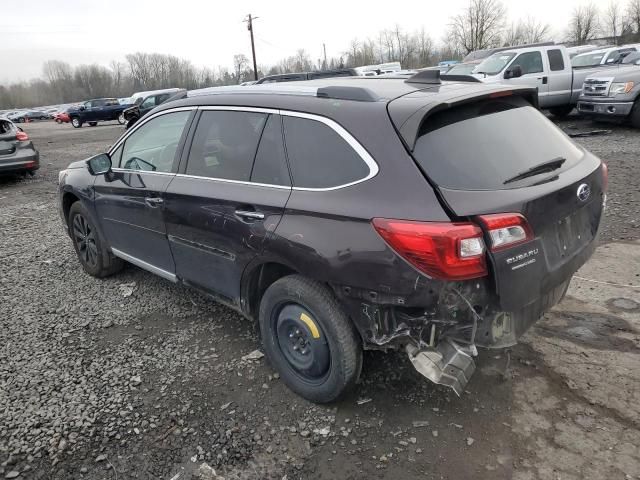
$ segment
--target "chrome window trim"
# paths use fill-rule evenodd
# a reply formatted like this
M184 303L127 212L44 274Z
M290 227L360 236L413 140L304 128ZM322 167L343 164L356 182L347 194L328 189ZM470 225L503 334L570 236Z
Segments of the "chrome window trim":
M143 174L161 175L176 176L176 174L172 172L160 172L148 170L125 169L123 168L113 168L111 169L113 172L126 173L134 174L138 174L145 173Z
M121 137L108 152L110 156L122 145L131 134L151 120L161 115L174 112L195 110L210 111L237 111L261 113L302 118L320 122L326 125L337 133L352 148L365 163L369 169L369 174L360 179L348 183L330 187L317 188L288 186L227 179L166 172L158 172L113 168L112 171L173 175L180 177L193 178L227 183L253 185L260 187L283 189L290 189L296 191L323 192L341 189L364 182L376 176L379 172L379 166L367 151L345 128L335 121L321 115L273 108L268 108L237 106L215 106L196 106L176 107L158 112L141 122L137 122L135 126Z

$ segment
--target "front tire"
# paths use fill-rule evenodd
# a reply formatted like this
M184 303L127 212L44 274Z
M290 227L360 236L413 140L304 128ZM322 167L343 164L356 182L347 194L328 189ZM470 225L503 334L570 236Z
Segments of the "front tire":
M71 120L71 123L74 128L80 128L82 127L82 123L79 118L75 117L74 116Z
M635 102L631 112L629 116L629 118L631 125L635 128L640 128L640 98L638 98Z
M320 283L299 275L292 275L277 280L266 291L261 301L259 319L263 345L268 359L288 387L301 396L313 402L324 403L335 401L357 382L362 366L362 349L360 340L350 320L339 304L332 291Z
M88 211L80 201L76 201L70 208L68 218L68 223L70 235L79 260L83 268L88 274L98 278L102 278L114 274L123 268L123 261L110 253L107 248L106 243L95 226L95 224Z
M549 112L555 117L560 119L565 118L573 111L574 107L574 106L570 105L569 106L555 107L549 109Z
M124 125L125 123L124 113L120 113L117 118L117 122L118 121L120 125Z

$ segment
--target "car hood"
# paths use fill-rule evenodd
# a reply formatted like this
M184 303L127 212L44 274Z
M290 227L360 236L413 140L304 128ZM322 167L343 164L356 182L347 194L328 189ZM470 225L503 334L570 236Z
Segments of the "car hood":
M621 67L617 69L613 70L600 71L598 77L604 76L612 78L614 82L621 82L633 80L634 81L640 81L640 66L634 65L626 67ZM590 76L586 78L593 78L596 76Z
M86 160L78 160L80 161L75 161L71 163L67 166L67 169L76 169L85 168L86 166Z

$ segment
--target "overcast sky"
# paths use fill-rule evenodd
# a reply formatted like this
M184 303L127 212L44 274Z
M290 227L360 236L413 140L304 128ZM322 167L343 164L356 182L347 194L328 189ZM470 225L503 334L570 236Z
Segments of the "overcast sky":
M438 43L443 37L449 17L457 13L468 4L468 0L377 1L329 0L314 1L200 0L163 1L153 0L0 0L1 7L0 21L0 84L41 76L43 62L50 59L59 59L73 64L96 63L107 65L112 59L123 60L125 54L137 51L166 53L190 59L197 66L232 66L232 56L237 53L251 54L248 30L242 21L248 12L260 18L255 21L256 51L259 65L270 65L304 47L314 60L319 59L325 42L328 56L337 56L346 50L351 39L374 36L381 30L398 24L407 32L423 27ZM550 25L557 39L564 33L571 11L581 0L505 0L510 20L531 15Z

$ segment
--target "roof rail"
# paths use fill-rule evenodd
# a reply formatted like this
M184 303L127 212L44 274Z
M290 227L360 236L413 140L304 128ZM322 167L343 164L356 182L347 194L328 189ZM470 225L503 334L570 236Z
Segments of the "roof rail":
M445 81L468 82L481 83L483 82L479 79L470 75L456 75L454 74L450 75L444 74L440 76L440 79Z
M196 90L189 91L186 96L190 98L199 96L212 95L261 95L283 95L312 96L323 98L358 101L375 102L381 99L371 90L363 87L347 86L337 86L315 87L304 85L293 85L287 81L280 83L274 83L244 86L232 86L212 87Z
M408 78L404 83L411 83L434 84L441 84L440 75L440 69L434 69L432 70L426 70L420 71Z

